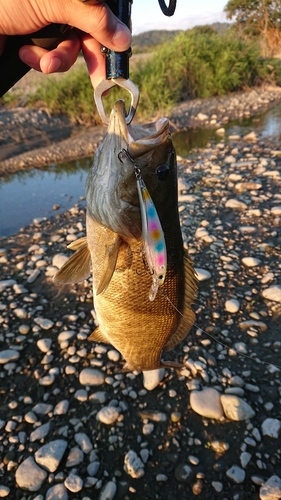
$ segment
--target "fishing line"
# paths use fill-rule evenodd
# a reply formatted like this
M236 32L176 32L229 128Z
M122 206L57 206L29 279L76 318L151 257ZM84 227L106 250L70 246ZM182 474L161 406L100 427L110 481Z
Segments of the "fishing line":
M277 364L268 362L263 360L258 360L253 358L249 355L242 353L238 351L234 348L228 346L228 345L217 339L214 336L207 332L203 329L196 323L192 324L194 326L200 330L200 331L225 348L229 351L231 351L237 355L241 356L244 358L249 359L259 364L263 364L271 366L274 366L280 369L281 369L281 366ZM164 292L164 291L160 289L159 291L166 299L177 312L183 317L185 317L184 316L180 310L176 307L170 299Z

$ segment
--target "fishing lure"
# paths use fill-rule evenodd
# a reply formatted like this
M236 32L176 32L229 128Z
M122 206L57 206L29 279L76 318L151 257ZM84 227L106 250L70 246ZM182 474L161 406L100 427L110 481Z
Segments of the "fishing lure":
M149 295L149 300L154 301L158 291L159 287L163 285L165 279L167 267L167 254L164 234L157 211L145 183L141 176L141 172L139 168L127 151L124 148L118 155L119 160L122 161L120 155L123 154L133 163L135 170L135 174L137 183L137 187L140 204L142 225L142 236L144 243L144 249L147 263L152 276L152 283Z

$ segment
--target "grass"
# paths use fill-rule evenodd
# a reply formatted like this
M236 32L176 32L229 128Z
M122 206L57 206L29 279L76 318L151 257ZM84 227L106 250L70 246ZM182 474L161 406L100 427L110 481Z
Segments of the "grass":
M281 85L281 64L277 59L261 59L258 44L240 39L231 32L220 35L209 29L205 32L195 30L180 33L174 40L162 45L153 56L131 65L131 78L140 89L141 97L138 112L138 117L143 119L168 112L171 107L184 100L200 97L205 98L222 95L265 83ZM36 92L29 96L27 104L33 106L40 105L45 106L54 114L66 114L73 120L99 122L99 118L94 104L93 91L85 66L80 67L76 70L68 73L56 81L49 81L37 88ZM114 88L104 100L105 108L108 114L117 98L123 98L129 103L129 94L119 88ZM9 101L9 93L1 103Z

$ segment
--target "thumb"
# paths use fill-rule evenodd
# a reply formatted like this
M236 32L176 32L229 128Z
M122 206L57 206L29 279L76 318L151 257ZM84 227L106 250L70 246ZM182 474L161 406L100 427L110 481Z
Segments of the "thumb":
M70 0L66 3L56 1L56 11L57 22L68 24L90 35L102 44L111 49L117 51L125 51L130 47L131 41L131 31L115 16L107 5L103 3L95 3L91 0L87 3L80 0Z

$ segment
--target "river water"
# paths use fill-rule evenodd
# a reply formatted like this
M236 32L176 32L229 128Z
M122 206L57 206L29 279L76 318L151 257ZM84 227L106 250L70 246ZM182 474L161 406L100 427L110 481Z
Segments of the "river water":
M35 218L50 217L56 213L65 211L72 207L75 203L83 198L85 193L85 184L88 172L92 164L92 158L85 158L57 165L51 165L45 169L27 171L18 173L4 179L0 179L0 238L17 233L19 229L31 223ZM233 134L244 135L253 130L263 138L269 137L274 138L279 142L281 137L281 103L274 108L260 115L247 119L232 121L225 125L226 133L223 141L227 141L229 136ZM173 141L178 155L185 157L195 148L205 148L209 142L218 142L223 139L216 134L214 129L205 129L179 132L173 135ZM58 209L54 211L54 205L59 205Z

